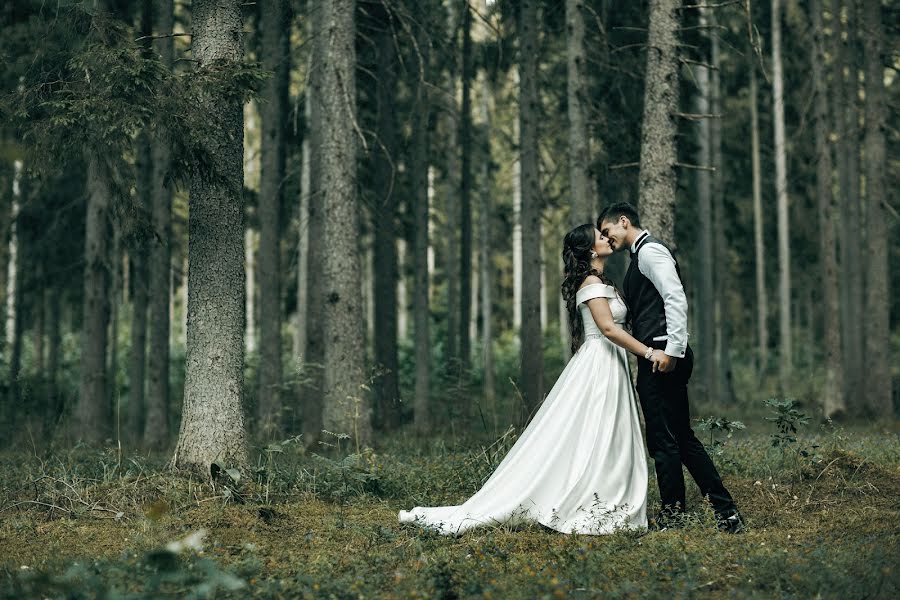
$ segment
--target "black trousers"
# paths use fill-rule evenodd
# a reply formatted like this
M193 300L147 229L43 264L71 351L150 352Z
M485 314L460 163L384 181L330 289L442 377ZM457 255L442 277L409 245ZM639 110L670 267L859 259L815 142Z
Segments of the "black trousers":
M688 347L684 358L677 359L676 368L668 373L653 373L651 362L639 357L638 364L637 389L645 420L648 451L654 460L663 511L683 511L685 507L685 486L682 465L686 466L692 477L698 485L703 496L708 498L716 514L721 518L734 514L737 509L731 496L724 486L716 468L702 444L695 435L691 427L687 385L693 369L693 351ZM666 341L648 343L653 347L664 349Z

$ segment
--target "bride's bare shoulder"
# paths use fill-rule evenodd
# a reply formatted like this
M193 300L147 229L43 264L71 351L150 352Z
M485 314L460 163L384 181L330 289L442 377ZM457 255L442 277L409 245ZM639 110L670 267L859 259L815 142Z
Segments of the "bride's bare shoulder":
M601 279L594 275L588 275L582 283L579 288L579 290L589 285L602 283Z

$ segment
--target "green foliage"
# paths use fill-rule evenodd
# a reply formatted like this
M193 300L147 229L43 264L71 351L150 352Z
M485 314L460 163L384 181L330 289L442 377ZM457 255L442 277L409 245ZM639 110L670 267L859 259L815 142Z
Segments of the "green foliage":
M773 447L785 447L797 442L796 436L799 427L807 425L809 421L809 417L798 409L798 405L795 400L771 398L765 401L765 405L771 408L775 415L765 419L775 423L779 431L771 436Z

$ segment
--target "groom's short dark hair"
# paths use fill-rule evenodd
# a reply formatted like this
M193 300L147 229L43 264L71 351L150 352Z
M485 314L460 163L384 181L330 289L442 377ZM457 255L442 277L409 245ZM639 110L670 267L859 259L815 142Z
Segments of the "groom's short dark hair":
M609 205L603 209L597 220L597 229L602 230L601 224L605 221L615 222L622 216L627 217L633 226L640 228L641 227L639 215L635 207L629 203L625 202L618 202Z

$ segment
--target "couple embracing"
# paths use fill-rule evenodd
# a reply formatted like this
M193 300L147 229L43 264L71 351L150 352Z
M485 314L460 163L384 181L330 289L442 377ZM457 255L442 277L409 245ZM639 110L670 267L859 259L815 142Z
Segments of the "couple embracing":
M691 429L687 386L693 367L693 354L687 343L687 303L677 263L668 247L641 227L638 212L627 202L609 205L594 224L584 224L567 233L563 243L564 277L562 295L567 307L572 335L573 356L525 430L483 487L460 506L421 507L399 512L399 520L457 535L471 528L503 524L512 526L533 521L563 533L606 534L622 529L647 529L647 463L626 351L638 357L637 389L646 427L646 446L655 463L661 506L650 528L661 530L678 525L685 506L684 464L714 511L719 530L735 534L744 528L741 516L710 457ZM607 260L614 252L629 250L631 259L621 292L603 272Z

